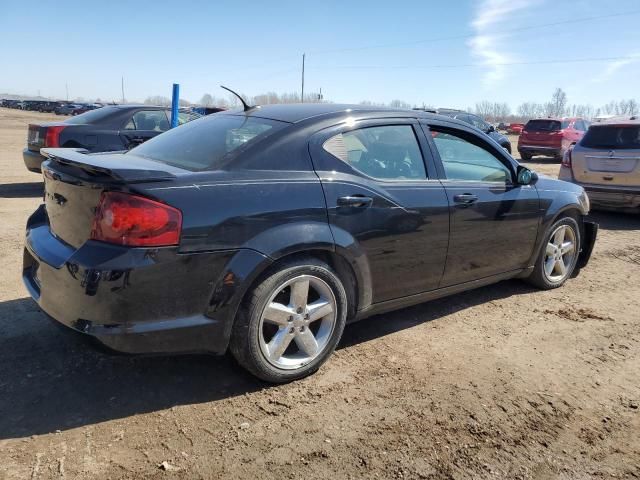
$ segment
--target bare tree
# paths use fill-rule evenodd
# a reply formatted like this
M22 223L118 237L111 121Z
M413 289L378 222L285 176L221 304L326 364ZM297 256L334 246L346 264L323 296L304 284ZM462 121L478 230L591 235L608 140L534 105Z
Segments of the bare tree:
M212 95L208 93L205 93L200 100L200 105L207 107L214 105L214 100Z
M393 108L404 109L410 109L412 108L411 104L408 103L404 101L397 99L396 99L389 102L389 106Z
M149 105L167 106L171 105L171 99L167 97L163 96L149 96L144 100L144 104Z
M567 95L561 88L557 88L553 93L551 101L548 105L548 115L553 116L559 117L564 116L566 112L567 102Z

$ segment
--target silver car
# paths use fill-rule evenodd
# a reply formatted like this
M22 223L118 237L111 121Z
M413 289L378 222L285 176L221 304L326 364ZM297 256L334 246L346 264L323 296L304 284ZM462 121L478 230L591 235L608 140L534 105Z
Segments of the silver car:
M583 138L570 150L565 153L561 166L559 179L582 185L588 193L591 204L594 208L622 210L630 210L640 213L640 117L627 117L623 119L611 119L601 123L592 124Z

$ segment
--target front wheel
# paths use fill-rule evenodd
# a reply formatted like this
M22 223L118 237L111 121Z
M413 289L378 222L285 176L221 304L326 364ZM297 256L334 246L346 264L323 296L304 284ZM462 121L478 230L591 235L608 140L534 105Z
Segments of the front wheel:
M534 270L527 281L540 289L550 289L562 286L572 274L575 268L581 247L580 229L576 220L571 217L563 217L555 222L548 231L535 264Z
M329 266L313 257L285 264L265 278L249 293L241 308L232 333L230 349L238 363L262 380L275 383L281 383L301 378L315 372L328 358L334 350L342 335L346 321L347 307L347 297L341 281Z

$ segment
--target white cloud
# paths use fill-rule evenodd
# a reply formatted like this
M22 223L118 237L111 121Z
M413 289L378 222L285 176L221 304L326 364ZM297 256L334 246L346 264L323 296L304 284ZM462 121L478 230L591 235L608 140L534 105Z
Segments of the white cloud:
M498 82L504 78L506 69L504 64L515 60L505 47L505 35L494 34L495 27L513 20L513 15L531 7L539 0L484 0L478 4L475 16L470 24L475 31L475 35L467 43L471 50L472 55L480 59L481 63L487 67L487 71L483 77L484 84L492 84Z
M598 83L603 82L607 80L613 76L617 71L626 66L633 63L640 62L640 53L635 53L628 56L628 58L623 58L618 60L614 60L607 63L602 72L593 79L594 83Z

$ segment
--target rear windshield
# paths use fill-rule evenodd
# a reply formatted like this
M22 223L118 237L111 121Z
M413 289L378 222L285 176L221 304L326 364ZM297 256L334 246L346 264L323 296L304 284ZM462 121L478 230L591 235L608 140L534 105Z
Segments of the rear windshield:
M191 171L223 169L233 157L250 145L285 127L287 123L260 118L243 116L215 114L185 124L162 134L133 149L128 153L148 158Z
M84 113L70 118L64 121L65 124L90 124L102 121L102 120L118 110L118 107L108 106L88 111Z
M548 132L553 131L557 131L568 127L568 122L564 121L552 120L531 120L525 125L525 130L530 131Z
M611 149L640 149L640 125L618 126L604 126L590 127L581 142L581 145L588 148Z

